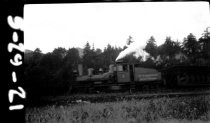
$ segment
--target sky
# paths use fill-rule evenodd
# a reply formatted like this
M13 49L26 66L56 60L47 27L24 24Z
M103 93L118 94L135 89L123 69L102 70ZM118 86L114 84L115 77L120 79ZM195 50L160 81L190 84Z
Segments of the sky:
M208 2L137 2L122 2L120 3L85 3L63 4L29 4L24 6L24 49L34 50L36 48L40 48L43 53L51 52L54 48L61 47L67 48L77 47L84 48L87 41L96 48L104 49L108 44L119 47L126 45L126 41L130 35L137 46L144 47L148 39L153 35L158 46L164 43L166 36L171 36L172 40L178 41L182 42L184 37L186 37L189 33L193 33L198 39L207 27L210 27L210 10Z

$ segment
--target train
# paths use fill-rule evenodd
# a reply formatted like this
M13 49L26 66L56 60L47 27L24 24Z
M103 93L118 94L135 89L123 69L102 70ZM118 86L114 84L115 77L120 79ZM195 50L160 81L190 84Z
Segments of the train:
M89 74L84 76L76 74L73 81L70 86L70 90L74 90L91 93L91 92L98 91L108 92L113 91L125 90L129 90L130 92L135 91L142 91L154 89L167 88L191 87L205 86L210 86L210 66L183 65L178 65L164 68L164 69L159 70L154 68L146 67L143 66L139 64L132 64L121 62L117 62L114 64L109 66L109 71L107 72L94 75L91 71Z

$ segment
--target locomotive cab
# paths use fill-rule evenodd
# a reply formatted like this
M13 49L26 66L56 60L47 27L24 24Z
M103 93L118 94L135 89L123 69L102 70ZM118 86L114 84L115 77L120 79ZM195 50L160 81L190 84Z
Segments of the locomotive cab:
M119 63L117 64L116 65L116 71L117 81L119 85L124 85L129 87L133 86L137 87L138 85L138 88L142 88L142 86L147 85L152 86L156 86L160 84L161 84L161 73L155 69L151 68L147 68L140 66L142 65L137 64Z
M118 64L117 67L117 79L118 83L127 82L131 81L130 80L130 75L128 67L128 65L124 64L122 65Z
M134 65L132 64L130 64L122 62L116 62L113 67L113 73L114 73L113 75L115 79L112 80L114 80L112 85L110 85L110 89L113 90L125 90L135 88L134 81L134 73L133 69Z
M117 79L117 82L120 83L127 83L135 80L133 78L134 73L133 70L133 65L125 64L126 63L122 64L116 64Z

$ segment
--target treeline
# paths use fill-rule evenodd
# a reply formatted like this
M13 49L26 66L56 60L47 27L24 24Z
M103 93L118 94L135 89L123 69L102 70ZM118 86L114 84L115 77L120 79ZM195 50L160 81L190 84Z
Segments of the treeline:
M78 64L83 64L83 73L87 75L87 68L93 68L97 71L101 67L104 71L104 72L108 70L108 66L114 63L116 58L120 52L127 48L125 45L123 48L119 47L114 47L109 44L102 50L100 49L96 49L87 42L83 49L82 48L83 53L81 54L77 48L71 48L67 50L61 47L56 48L51 52L45 54L38 48L33 51L26 51L24 55L24 63L25 67L24 71L25 79L25 86L28 96L38 97L46 95L56 95L60 94L67 93L69 89L69 85L73 80L73 71L77 69ZM135 57L134 54L127 55L123 60L124 62L141 64L142 66L149 67L153 67L162 68L168 66L179 64L210 65L210 40L209 33L205 32L203 37L200 37L198 41L195 36L191 33L184 39L182 43L172 40L171 37L167 37L165 41L162 45L158 46L157 47L155 38L152 35L148 40L144 50L150 54L146 61L143 61L141 56Z
M206 32L203 37L201 37L197 40L195 36L191 33L186 37L184 39L182 42L174 41L170 38L172 37L166 37L166 39L164 43L162 45L158 46L157 47L156 42L153 36L149 39L145 48L145 52L146 50L150 55L151 56L147 59L152 59L156 65L156 66L165 67L175 65L209 65L210 57L210 37L208 32Z

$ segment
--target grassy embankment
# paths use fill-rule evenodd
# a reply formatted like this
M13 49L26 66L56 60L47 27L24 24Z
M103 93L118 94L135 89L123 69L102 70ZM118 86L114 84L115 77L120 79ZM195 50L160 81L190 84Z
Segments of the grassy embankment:
M59 106L54 105L46 106L38 108L27 108L25 118L27 123L72 123L70 122L79 123L122 123L138 123L147 122L152 123L156 122L161 123L185 123L210 122L210 98L209 94L204 96L179 97L174 97L172 98L166 97L135 100L137 99L130 100L126 100L113 102L95 103L84 103L59 105Z

